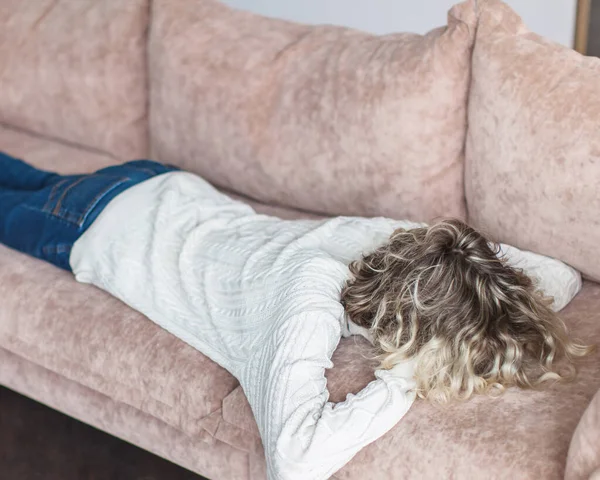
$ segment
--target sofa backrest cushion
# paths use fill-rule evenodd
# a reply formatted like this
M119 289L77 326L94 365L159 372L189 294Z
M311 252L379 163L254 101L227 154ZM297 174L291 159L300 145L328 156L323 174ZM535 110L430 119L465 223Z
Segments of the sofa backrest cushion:
M2 0L0 10L0 122L46 136L110 153L118 158L129 159L147 155L148 150L146 105L147 101L145 44L148 21L148 0L38 0L34 1Z
M470 221L499 241L560 259L583 272L589 278L600 280L600 216L600 59L584 57L574 51L551 42L529 31L515 12L499 0L480 2L480 15L473 55L466 154L466 194Z
M463 178L463 157L470 58L476 18L474 1L470 0L450 11L448 26L423 35L403 33L379 37L346 28L297 24L236 10L213 0L154 0L150 44L151 140L153 157L195 172L217 185L265 202L327 214L381 215L427 221L439 216L465 217Z

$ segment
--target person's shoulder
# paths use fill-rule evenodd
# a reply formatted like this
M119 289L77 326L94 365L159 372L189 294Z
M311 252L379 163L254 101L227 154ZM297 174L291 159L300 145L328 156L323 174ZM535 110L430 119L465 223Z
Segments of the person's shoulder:
M332 303L328 305L323 304L319 305L307 305L305 309L298 311L288 316L285 321L280 324L276 334L279 338L294 339L288 348L299 358L303 358L307 355L312 356L329 355L326 350L333 344L337 344L342 335L341 323L339 319L340 311L344 309L339 303L335 304ZM298 343L299 339L307 337L312 337L311 346L308 352L299 347L302 342ZM324 351L320 352L315 350L319 346L328 346ZM286 343L280 341L278 344Z
M347 266L324 250L306 251L304 256L298 258L296 262L288 264L282 278L287 280L291 290L309 304L331 301L338 303L341 286L345 283L349 274Z

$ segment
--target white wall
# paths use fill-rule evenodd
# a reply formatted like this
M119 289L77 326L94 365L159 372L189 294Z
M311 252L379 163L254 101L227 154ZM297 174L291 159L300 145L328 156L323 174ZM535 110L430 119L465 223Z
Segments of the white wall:
M459 0L222 0L231 5L265 15L308 23L325 23L349 26L379 34L404 31L423 33L435 27L446 24L447 10ZM506 0L522 16L530 29L567 46L573 46L576 9L576 0Z

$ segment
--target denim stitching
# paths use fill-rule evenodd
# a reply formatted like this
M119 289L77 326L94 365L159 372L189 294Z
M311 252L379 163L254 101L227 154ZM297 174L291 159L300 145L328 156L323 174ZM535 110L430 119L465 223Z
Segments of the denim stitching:
M62 208L66 196L71 189L79 184L86 179L101 176L98 174L87 175L78 179L71 179L67 178L60 181L54 185L44 206L41 211L46 214L62 221L66 224L73 225L79 227L83 224L91 209L95 205L101 200L104 195L126 182L132 180L130 177L121 177L113 180L113 182L96 195L87 205L80 214L73 214ZM52 206L53 201L60 187L70 180L75 180L62 193L54 206ZM147 173L152 176L157 176L162 174L147 167L134 166L134 170ZM169 172L168 167L164 173Z
M79 216L78 214L74 214L66 210L61 209L59 213L55 217L63 219L68 222L73 224L78 227L80 226L79 223Z
M38 207L34 207L27 205L22 205L21 208L22 208L36 212L46 216L54 220L62 223L66 226L73 228L77 226L72 222L68 221L60 216L53 215L50 211L46 211Z
M48 199L44 206L42 210L45 212L50 213L52 209L50 207L51 201L52 203L53 198L56 194L57 189L62 185L70 179L63 179L55 184L50 192Z
M70 185L63 191L54 208L51 212L57 216L60 211L62 204L63 201L67 193L74 187L79 184L86 179L95 177L95 175L89 175L91 176L86 176L79 179L74 182Z
M126 182L132 179L128 177L121 177L121 178L107 186L104 190L97 194L81 213L76 222L78 226L81 226L90 211L104 195Z
M100 175L88 175L77 180L63 191L54 208L50 211L45 210L47 213L71 223L75 224L80 227L89 213L91 208L105 195L112 190L127 181L132 180L128 177L122 177L112 180L112 183L110 184L97 194L86 206L82 211L81 214L74 214L64 210L61 208L67 194L71 189L79 184L84 180L95 177Z

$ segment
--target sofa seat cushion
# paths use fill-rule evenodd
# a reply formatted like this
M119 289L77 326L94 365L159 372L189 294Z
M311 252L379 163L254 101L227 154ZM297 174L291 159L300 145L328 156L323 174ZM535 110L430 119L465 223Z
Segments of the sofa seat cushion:
M199 352L173 336L111 296L91 286L78 284L70 274L50 265L0 246L0 347L118 401L135 407L185 432L196 434L204 428L203 420L221 408L222 399L239 384L231 375Z
M403 478L435 479L444 478L527 478L562 479L571 438L580 418L600 384L599 356L598 351L581 362L578 377L574 383L558 384L540 391L524 391L510 388L501 398L493 399L480 396L466 403L458 404L442 409L418 400L400 423L383 437L361 451L337 476L346 479L378 478L382 479ZM353 338L343 339L333 358L334 368L327 373L332 402L343 401L348 392L356 393L374 377L367 358L368 350L366 342ZM563 311L562 316L575 335L590 343L600 343L600 285L588 282L573 302ZM242 391L239 387L223 401L223 417L226 422L234 424L243 429L250 435L258 435L253 416Z

